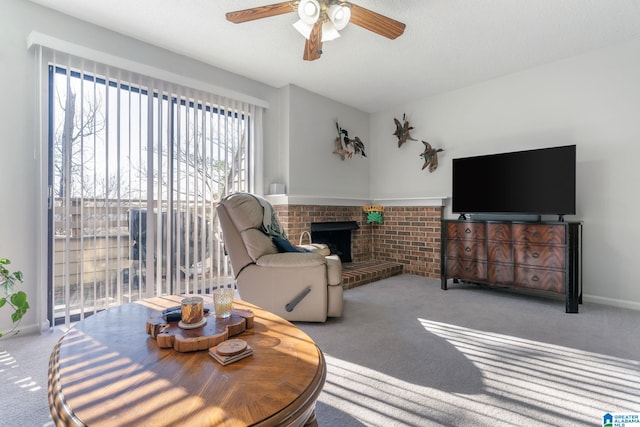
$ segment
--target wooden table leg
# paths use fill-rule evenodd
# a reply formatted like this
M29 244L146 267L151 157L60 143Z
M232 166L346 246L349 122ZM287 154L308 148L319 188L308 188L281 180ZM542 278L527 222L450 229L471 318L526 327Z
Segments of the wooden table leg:
M318 427L318 424L315 412L315 410L312 412L304 425L306 427Z

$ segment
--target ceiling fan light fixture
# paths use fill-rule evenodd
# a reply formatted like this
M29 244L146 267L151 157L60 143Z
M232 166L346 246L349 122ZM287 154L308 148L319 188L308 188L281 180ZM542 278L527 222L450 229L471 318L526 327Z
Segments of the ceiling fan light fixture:
M340 31L346 27L350 20L350 15L351 10L348 6L333 4L328 9L327 14L330 20L335 26L336 30Z
M313 25L318 19L320 15L320 3L316 0L301 0L298 6L298 14L301 20L305 23L309 25Z
M323 21L322 30L322 36L321 41L324 42L334 40L341 36L340 35L334 24L329 20Z
M311 32L313 28L313 25L306 24L302 19L297 21L297 22L293 24L293 27L308 40L310 37Z
M351 22L355 25L392 40L402 35L405 29L405 24L383 15L345 0L290 0L226 13L227 20L235 24L296 12L299 17L299 21L293 24L294 28L304 36L306 40L303 53L303 60L312 61L319 59L322 54L322 42L332 40L340 36L340 32Z

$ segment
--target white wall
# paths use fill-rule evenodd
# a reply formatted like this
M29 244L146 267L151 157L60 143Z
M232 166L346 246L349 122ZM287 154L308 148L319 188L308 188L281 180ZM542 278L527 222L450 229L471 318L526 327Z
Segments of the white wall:
M46 317L46 279L39 276L46 261L38 258L42 252L39 237L39 208L46 196L38 193L41 157L36 130L35 106L38 101L36 97L36 65L34 51L27 51L27 36L33 30L136 62L147 64L170 72L264 100L269 104L264 120L265 142L264 151L269 152L269 142L279 141L281 128L280 95L278 90L245 78L131 39L22 0L3 0L0 9L0 92L3 96L0 105L0 237L0 257L11 258L13 267L22 271L25 277L24 289L28 294L31 307L21 325L21 331L38 330ZM4 307L0 312L0 330L6 330L10 325L8 310Z
M289 181L289 171L288 167L289 161L289 139L290 119L289 90L288 86L279 90L278 103L279 101L279 117L273 119L277 119L279 130L277 139L270 141L270 149L264 152L264 160L265 164L264 179L265 189L264 194L269 194L269 185L273 183L278 183L288 185Z
M343 197L359 199L369 199L369 175L371 160L354 154L352 158L341 159L338 155L332 153L335 147L334 141L337 136L336 121L349 132L350 137L358 136L365 143L365 153L370 148L369 115L353 108L297 87L290 84L287 90L288 94L288 107L290 111L289 134L289 173L288 194L298 196L316 196Z
M584 291L586 300L640 309L640 288L635 267L640 239L640 227L635 219L635 213L640 208L640 39L521 72L372 115L371 119L372 157L371 191L373 198L382 198L394 195L408 197L451 195L451 159L458 157L561 145L577 144L577 216L568 216L566 220L581 220L584 224ZM420 141L407 142L399 149L393 135L393 117L401 118L403 112L407 113L415 129L413 135L445 150L440 155L440 167L432 174L419 170L422 164L418 156L424 147ZM447 204L447 216L450 216L450 199Z

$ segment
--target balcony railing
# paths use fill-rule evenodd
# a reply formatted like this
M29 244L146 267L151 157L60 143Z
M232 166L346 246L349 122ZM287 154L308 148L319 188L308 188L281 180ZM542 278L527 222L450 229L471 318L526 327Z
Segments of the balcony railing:
M147 201L127 202L104 199L72 199L55 199L54 212L53 279L54 317L57 323L89 314L111 306L134 301L158 294L205 293L216 287L232 283L231 270L220 238L214 204L196 206L184 204L178 209L170 209L166 204L153 209L153 223L147 228Z

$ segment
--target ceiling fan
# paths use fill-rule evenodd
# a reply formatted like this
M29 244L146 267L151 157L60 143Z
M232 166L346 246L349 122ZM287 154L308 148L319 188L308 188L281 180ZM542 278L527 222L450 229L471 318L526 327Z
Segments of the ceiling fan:
M362 7L344 0L296 0L283 2L225 13L227 20L234 23L240 23L297 11L300 19L292 25L306 38L303 59L311 61L319 59L322 53L322 43L336 38L340 36L338 31L344 28L349 22L393 40L403 34L405 28L405 24Z

